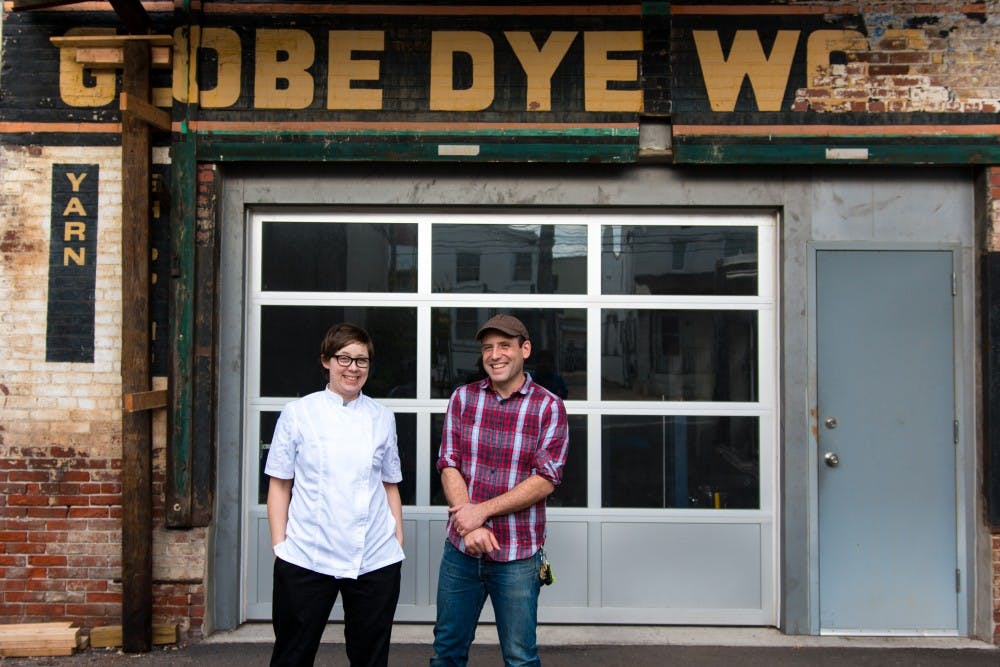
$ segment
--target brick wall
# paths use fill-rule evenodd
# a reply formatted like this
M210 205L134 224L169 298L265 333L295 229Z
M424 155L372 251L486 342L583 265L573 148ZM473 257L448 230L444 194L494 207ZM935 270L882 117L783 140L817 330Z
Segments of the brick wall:
M856 38L838 44L844 55L843 62L819 69L809 87L799 90L793 107L795 111L841 112L931 112L996 113L1000 107L1000 78L997 74L996 50L1000 42L995 24L984 15L972 12L972 3L955 0L929 3L869 1L851 3L863 15L864 25L855 27ZM993 0L984 4L987 12L996 16L1000 3ZM844 3L830 2L831 10Z
M994 644L1000 645L1000 534L995 533L992 537L992 566L993 598L993 638Z
M0 302L5 306L0 322L0 623L64 620L86 627L121 624L121 382L119 358L121 315L120 148L74 148L4 147L0 149L3 177L0 181ZM95 347L93 363L45 362L52 164L82 162L99 164L99 197L95 309ZM154 513L154 623L178 623L185 636L201 636L204 617L205 530L168 531L163 528L165 413L161 409L153 415ZM166 378L154 378L154 388L166 387Z

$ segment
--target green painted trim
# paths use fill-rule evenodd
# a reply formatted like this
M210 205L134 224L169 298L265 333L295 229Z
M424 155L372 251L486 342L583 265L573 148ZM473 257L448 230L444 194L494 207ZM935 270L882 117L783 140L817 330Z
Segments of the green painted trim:
M281 130L262 132L250 132L234 130L220 130L202 131L198 133L199 139L211 141L213 137L237 136L247 138L258 137L262 140L272 141L276 138L317 137L327 137L332 139L362 137L409 137L422 139L428 137L444 140L450 137L469 138L481 137L486 138L540 137L601 139L599 138L631 138L639 136L639 130L636 126L628 128L581 128L570 130L558 129L548 130L530 129L480 130L416 131L400 130L396 131L375 129L369 130L334 131L318 130L311 131Z
M916 141L908 144L880 144L854 145L841 141L832 141L824 145L804 144L761 145L755 144L679 144L674 146L674 164L855 164L942 165L996 164L1000 159L1000 145L979 142L958 144L930 145ZM844 149L868 149L867 158L827 158L827 148Z
M170 332L169 381L170 407L168 415L167 469L165 514L167 527L191 527L192 467L192 430L194 314L195 278L195 244L197 181L196 144L194 136L187 135L172 144L171 180L172 212L171 221Z
M638 146L632 143L603 145L590 143L579 144L545 143L480 143L476 155L439 155L439 146L449 142L419 143L362 143L340 142L330 143L318 142L275 144L265 144L257 142L239 142L213 141L211 137L202 137L198 143L198 160L213 162L252 161L383 161L406 162L412 161L429 162L547 162L570 163L634 163L638 156ZM473 141L458 145L474 146Z

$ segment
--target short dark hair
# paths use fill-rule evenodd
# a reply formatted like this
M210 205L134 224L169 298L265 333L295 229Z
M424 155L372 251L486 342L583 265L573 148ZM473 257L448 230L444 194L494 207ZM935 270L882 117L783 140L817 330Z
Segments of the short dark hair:
M321 361L328 361L339 351L351 343L358 343L366 346L369 358L373 357L374 349L372 338L364 328L348 323L340 323L332 326L327 330L320 347Z

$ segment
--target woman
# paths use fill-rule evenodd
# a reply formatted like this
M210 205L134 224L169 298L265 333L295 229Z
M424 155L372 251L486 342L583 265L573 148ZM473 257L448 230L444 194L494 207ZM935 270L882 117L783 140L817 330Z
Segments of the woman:
M367 331L346 322L329 328L322 342L320 360L328 378L327 388L287 403L278 419L264 472L270 476L267 509L272 546L275 556L272 612L275 642L270 665L312 665L327 621L338 594L342 595L345 618L344 630L347 654L351 665L387 665L392 623L400 588L403 537L401 500L397 484L402 479L393 413L361 392L369 374L374 345Z

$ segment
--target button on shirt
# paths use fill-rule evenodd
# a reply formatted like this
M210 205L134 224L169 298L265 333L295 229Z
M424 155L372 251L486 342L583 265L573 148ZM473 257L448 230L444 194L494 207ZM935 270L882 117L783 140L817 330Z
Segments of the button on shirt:
M393 412L363 394L346 405L338 395L327 388L291 402L285 406L276 425L264 472L271 477L294 480L284 541L275 546L275 554L283 560L320 573L342 578L352 578L403 560L404 554L395 536L395 520L390 511L383 483L397 483L402 479Z
M562 400L528 377L521 388L504 400L492 387L488 379L459 387L452 395L445 418L437 468L454 467L460 471L467 485L470 502L480 503L504 493L532 475L537 475L558 486L568 449L567 417ZM486 554L487 560L510 561L529 557L543 546L545 533L545 498L532 506L510 514L491 518L485 525L492 530L500 546L500 551ZM449 523L448 540L464 554L464 540Z

